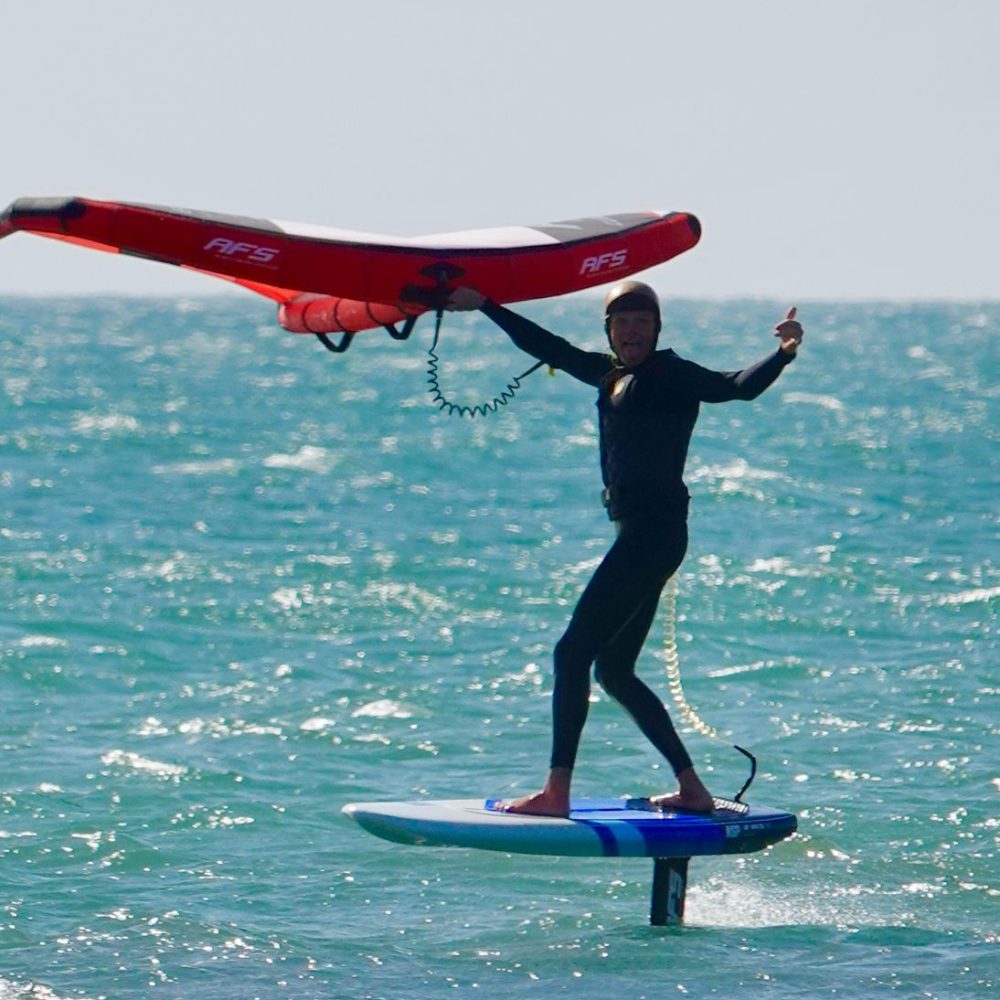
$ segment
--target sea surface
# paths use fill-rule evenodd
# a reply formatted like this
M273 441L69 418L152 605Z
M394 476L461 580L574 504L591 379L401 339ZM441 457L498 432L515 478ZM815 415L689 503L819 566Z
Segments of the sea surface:
M530 374L510 406L472 420L441 413L426 391L427 318L406 343L366 332L342 356L277 328L269 307L247 298L155 298L0 299L0 1000L157 997L202 1000L261 998L623 997L982 998L1000 980L998 567L1000 303L797 303L807 335L800 357L758 401L704 407L689 457L692 544L680 575L676 629L686 698L723 739L686 738L715 794L732 796L747 775L733 740L756 753L761 769L747 799L797 813L800 834L760 854L693 860L684 927L648 926L651 861L555 859L392 845L369 836L340 813L349 801L505 796L536 789L548 758L551 649L612 535L600 505L593 391L562 374ZM786 302L668 300L662 344L714 369L737 369L768 354ZM595 689L576 779L578 794L630 796L671 789L670 775L618 707ZM442 393L466 406L491 398L531 363L481 316L446 316L438 351ZM601 347L598 301L583 296L524 310L584 346ZM643 657L642 672L667 697L661 620Z

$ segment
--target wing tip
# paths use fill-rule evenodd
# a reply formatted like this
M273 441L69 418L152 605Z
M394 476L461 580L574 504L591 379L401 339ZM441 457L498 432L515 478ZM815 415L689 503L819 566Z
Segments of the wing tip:
M86 212L87 206L84 199L74 196L62 196L58 197L24 197L14 200L0 215L0 238L18 230L30 230L37 228L31 224L33 220L58 220L61 229L64 220L79 218Z

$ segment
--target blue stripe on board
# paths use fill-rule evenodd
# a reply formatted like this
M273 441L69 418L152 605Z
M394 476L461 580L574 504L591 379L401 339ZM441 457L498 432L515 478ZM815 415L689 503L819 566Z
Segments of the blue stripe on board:
M601 842L605 857L618 857L620 853L619 845L616 837L614 833L609 827L604 824L587 820L575 820L578 822L589 827L596 832Z

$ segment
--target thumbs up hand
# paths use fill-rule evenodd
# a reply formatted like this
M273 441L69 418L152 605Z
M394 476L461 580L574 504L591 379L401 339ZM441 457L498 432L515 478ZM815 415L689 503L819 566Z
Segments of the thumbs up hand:
M801 325L796 319L797 308L793 306L789 309L785 319L775 326L775 336L781 339L781 350L790 355L795 355L804 335L804 331Z

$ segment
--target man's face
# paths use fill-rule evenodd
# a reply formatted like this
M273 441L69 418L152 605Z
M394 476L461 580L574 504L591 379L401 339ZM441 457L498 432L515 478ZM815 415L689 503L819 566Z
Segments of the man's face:
M657 319L655 313L645 310L622 310L611 315L610 320L609 335L612 348L621 362L628 367L635 367L643 363L651 354L655 346L657 334Z

